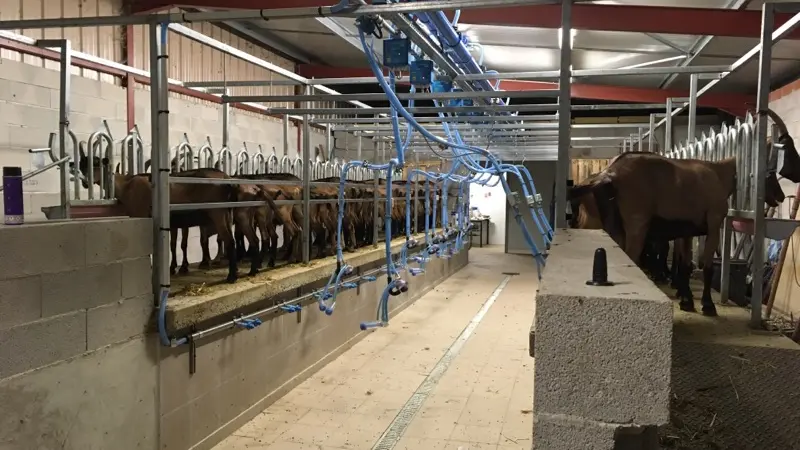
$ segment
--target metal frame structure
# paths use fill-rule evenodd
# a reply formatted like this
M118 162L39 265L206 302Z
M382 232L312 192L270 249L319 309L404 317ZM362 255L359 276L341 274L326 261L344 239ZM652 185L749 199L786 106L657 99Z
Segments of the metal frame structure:
M152 157L153 171L154 289L169 289L169 251L170 211L187 208L169 203L169 184L177 181L170 178L169 115L169 86L174 81L167 78L168 56L162 37L168 33L164 27L175 30L178 24L208 21L338 16L355 17L367 14L386 17L435 60L464 89L464 93L432 94L399 94L400 98L435 99L449 100L469 98L475 100L475 106L446 106L439 108L413 108L414 112L437 112L441 111L487 113L530 111L558 111L558 124L543 124L525 120L524 116L501 116L508 129L519 130L496 143L516 144L522 142L521 149L542 149L532 144L546 142L545 149L557 148L556 227L566 226L566 187L570 169L571 129L590 126L571 124L571 112L580 109L621 109L620 104L601 107L578 107L571 104L573 77L585 76L692 73L692 88L686 105L673 109L673 99L668 99L665 117L657 124L652 114L648 124L626 124L618 126L650 130L637 135L636 142L641 150L644 138L648 138L649 148L653 148L653 134L658 127L666 124L668 143L671 135L671 119L688 107L690 111L690 130L694 129L697 99L724 78L734 72L756 54L760 54L758 105L759 116L763 115L768 99L771 43L790 34L800 21L800 14L794 16L772 33L775 9L785 8L768 3L764 5L761 43L729 67L680 67L577 71L572 69L572 47L563 44L560 54L560 70L556 72L489 75L468 75L455 70L440 53L401 13L439 10L443 8L479 8L553 3L550 1L520 0L457 0L446 2L430 0L419 2L349 7L339 11L329 7L241 10L83 18L68 18L0 21L0 30L146 24L150 40ZM303 260L308 261L310 189L312 171L308 163L311 159L310 128L312 123L329 126L329 143L336 131L356 132L359 139L371 131L376 138L388 129L375 122L367 121L364 127L339 119L318 119L312 116L320 114L375 115L389 112L388 108L313 108L308 103L314 101L348 101L358 106L358 100L383 99L383 94L341 94L318 83L339 84L331 80L311 80L292 74L293 82L306 86L306 94L291 96L230 96L222 94L222 104L253 102L301 102L302 108L263 108L267 113L284 115L284 130L287 130L288 114L297 114L303 125L302 157L303 209ZM766 126L758 125L756 173L752 218L755 223L755 270L753 294L753 323L760 322L761 263L765 230L763 211ZM557 89L541 90L473 91L470 81L495 79L509 75L524 79L558 79ZM69 103L65 96L69 91L69 45L59 40L62 50L62 93L59 136L60 161L66 157ZM564 0L561 4L561 36L564 43L571 42L574 0ZM491 99L541 97L558 97L558 104L534 105L500 105ZM557 130L558 141L516 140L516 138L541 137L536 131ZM244 203L193 205L192 209L254 206ZM719 74L710 82L698 90L699 74ZM476 123L468 127L479 137L483 129L494 127ZM723 247L730 244L728 220ZM268 183L233 179L225 183ZM180 179L181 183L210 182L206 180ZM65 194L69 192L66 176L61 176ZM86 145L90 156L94 153L94 141ZM633 137L629 137L626 147L634 148ZM62 195L66 216L69 200ZM55 42L43 41L43 47L53 47ZM375 139L376 148L383 145L380 139ZM202 42L202 38L189 36L184 30L183 34ZM724 262L723 278L729 270ZM312 94L312 88L326 93ZM285 139L284 156L289 153ZM196 88L201 83L185 83ZM122 159L130 161L133 156L127 155ZM379 201L376 190L373 202Z
M688 99L667 99L665 117L656 124L656 115L651 115L649 129L646 135L651 149L656 129L664 125L665 147L659 152L668 157L713 160L736 156L738 174L736 194L730 201L730 208L723 227L721 243L721 299L724 303L728 300L731 256L736 257L742 252L743 238L731 255L734 225L744 223L752 223L753 234L751 254L752 288L750 326L759 329L763 323L762 306L764 247L764 238L784 239L790 235L798 225L795 221L778 220L765 216L765 183L768 166L767 155L768 116L766 112L769 102L772 49L775 43L791 34L800 23L799 3L765 3L762 7L762 26L760 43L740 58L720 77L709 82L702 89L698 89L699 76L693 73L690 79L690 94ZM697 98L707 92L722 79L739 69L757 55L759 56L758 88L755 120L749 113L744 121L738 121L732 126L723 125L719 132L711 130L709 135L703 133L698 140L696 129ZM687 142L673 144L673 132L672 117L688 109L689 116ZM780 11L795 13L775 30L775 14ZM679 107L674 109L674 102L684 103ZM771 158L777 158L777 151ZM641 137L638 144L641 150ZM632 144L627 148L634 149Z

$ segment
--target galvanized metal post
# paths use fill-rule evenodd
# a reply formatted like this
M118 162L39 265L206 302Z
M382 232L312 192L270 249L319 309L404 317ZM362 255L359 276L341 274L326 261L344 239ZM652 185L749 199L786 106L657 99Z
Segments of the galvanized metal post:
M648 152L654 152L654 146L655 138L654 136L656 120L656 114L650 114L649 121L648 145Z
M691 74L690 79L689 113L688 126L688 144L692 144L696 141L697 101L698 79L698 74Z
M774 3L765 3L762 7L762 27L757 99L757 107L758 117L757 124L755 182L755 198L753 202L754 214L754 223L752 276L751 317L750 324L751 328L762 328L762 293L765 228L765 188L767 161L767 149L766 145L768 126L768 119L767 112L769 101L771 75L772 37L774 26ZM726 283L726 279L721 282Z
M67 156L67 142L69 138L70 95L71 83L71 46L69 40L63 40L61 49L60 72L59 113L59 157L63 159ZM70 190L67 166L60 166L60 182L61 190L60 201L62 218L66 219L70 219ZM79 148L75 147L73 150L72 160L77 174L79 154ZM75 175L74 182L76 198L79 192L79 177Z
M229 147L229 133L230 125L229 121L230 117L230 103L226 102L222 102L222 148ZM225 96L229 95L229 90L225 88L224 93Z
M288 114L284 114L282 117L283 133L283 155L288 157L289 153L289 134L290 124Z
M643 151L643 137L642 128L638 128L638 134L637 138L638 142L638 146L637 150L640 152Z
M311 146L309 117L304 114L303 119L302 154L302 183L303 188L302 192L303 208L302 256L304 264L310 262L310 245L311 241L310 218L310 180L311 176L309 163L311 160Z
M559 114L558 135L558 157L556 167L556 190L555 194L556 204L554 225L559 228L567 227L566 215L567 207L567 183L571 166L569 153L571 141L571 86L572 16L572 0L563 0L561 8L561 34L559 96L558 110Z
M149 28L150 44L151 88L151 129L152 143L151 151L153 190L152 194L153 238L153 287L156 305L158 303L163 290L170 290L169 256L170 220L169 178L170 163L169 158L169 139L167 63L167 53L165 42L161 42L158 24L152 23Z
M362 158L362 149L363 143L362 141L363 139L360 132L354 132L355 136L357 140L356 144L357 146L357 151L356 160L360 161L364 160Z
M729 296L730 265L731 257L732 229L731 217L726 217L723 223L721 250L721 272L720 277L721 281L720 288L720 300L721 304L727 303Z
M373 171L373 238L372 240L373 248L377 248L378 240L378 233L379 229L378 222L379 218L378 201L379 196L378 191L379 186L378 175L377 171Z
M666 110L664 138L664 147L663 151L668 152L672 151L672 119L673 103L672 98L666 98Z
M414 212L413 229L413 233L416 234L419 232L419 209L419 176L418 172L414 178L414 182L413 186L414 190ZM419 158L418 153L414 152L414 170L419 171ZM411 171L407 171L407 177L411 177Z
M335 151L333 147L332 128L329 123L326 127L326 148L327 154L325 158L326 161L332 161L335 155Z

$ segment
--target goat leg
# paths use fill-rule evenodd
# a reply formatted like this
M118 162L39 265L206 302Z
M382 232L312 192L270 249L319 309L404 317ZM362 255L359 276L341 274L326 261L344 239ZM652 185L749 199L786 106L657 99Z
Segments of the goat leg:
M241 227L238 223L238 220L234 219L236 220L234 227L234 237L236 244L237 251L235 255L237 262L242 262L247 256L247 249L245 248L244 235Z
M261 264L258 239L253 224L251 212L242 208L238 208L234 213L234 220L237 233L241 233L242 237L246 237L249 244L249 249L247 250L250 254L251 262L251 267L249 275L252 276L258 273ZM237 238L237 247L241 246L237 252L241 255L244 253L243 242L240 245Z
M170 267L170 274L173 275L176 273L177 263L177 259L176 255L177 249L177 239L178 229L173 227L170 231L171 260Z
M676 284L678 286L676 295L679 300L679 306L681 310L689 312L696 312L694 304L693 295L690 284L692 269L692 239L678 239L675 241L676 255L676 261L678 273Z
M238 262L236 256L236 245L234 237L231 231L230 215L225 210L210 210L208 213L217 231L218 240L227 244L226 246L228 253L228 266L229 271L226 280L229 283L234 283L238 278Z
M183 275L188 274L189 270L188 253L188 242L189 228L182 228L181 231L182 236L181 243L181 249L183 256L181 265L178 271L179 274Z
M200 242L202 253L202 259L197 268L206 269L210 268L211 262L209 246L209 234L205 226L200 226Z

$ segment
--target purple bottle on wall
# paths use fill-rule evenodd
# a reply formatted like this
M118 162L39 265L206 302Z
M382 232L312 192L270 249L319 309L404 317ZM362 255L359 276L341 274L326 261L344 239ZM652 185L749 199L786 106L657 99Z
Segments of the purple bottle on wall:
M3 167L3 185L4 207L4 223L7 225L18 225L24 223L23 185L22 181L22 171L21 167Z

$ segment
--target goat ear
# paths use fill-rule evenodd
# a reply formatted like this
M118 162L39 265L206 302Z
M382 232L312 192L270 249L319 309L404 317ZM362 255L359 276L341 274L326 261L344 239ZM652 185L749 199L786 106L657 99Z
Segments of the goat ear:
M86 155L83 143L82 142L79 146L79 154L81 159L86 159L87 157L87 155Z

